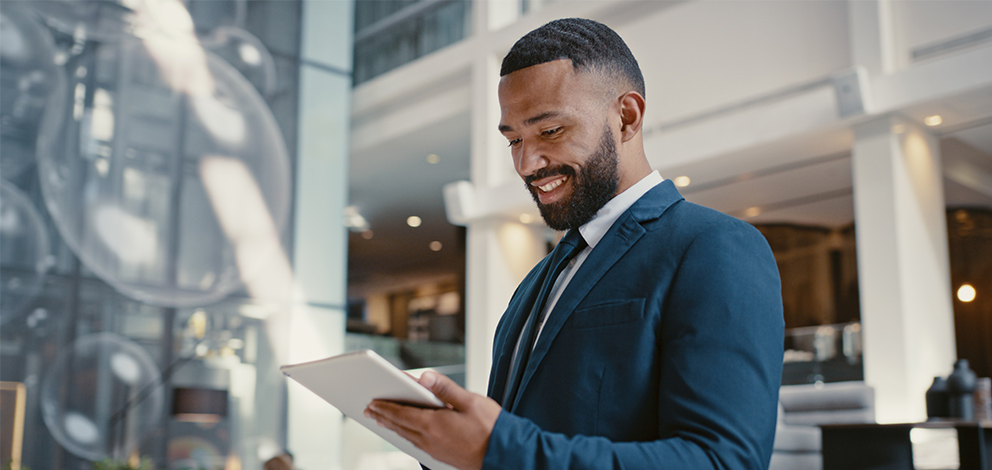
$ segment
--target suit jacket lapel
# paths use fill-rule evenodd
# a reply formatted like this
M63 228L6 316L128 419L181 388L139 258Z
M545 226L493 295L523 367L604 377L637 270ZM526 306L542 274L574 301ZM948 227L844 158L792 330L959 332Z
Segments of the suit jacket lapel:
M669 207L682 198L670 180L665 180L640 198L625 214L621 215L603 238L591 252L571 280L552 311L549 315L528 362L514 404L508 408L512 413L523 394L526 388L557 335L578 304L614 264L643 236L646 231L641 224L646 221L659 218ZM504 368L499 371L505 379L506 372ZM518 337L522 325L516 327ZM530 294L531 303L536 292ZM532 286L532 291L538 289ZM509 350L512 355L512 345Z

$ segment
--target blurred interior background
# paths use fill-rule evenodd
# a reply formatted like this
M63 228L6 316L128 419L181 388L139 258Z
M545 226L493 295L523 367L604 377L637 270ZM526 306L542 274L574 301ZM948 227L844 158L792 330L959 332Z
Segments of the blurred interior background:
M648 86L645 142L652 165L679 186L685 198L751 222L768 238L782 274L786 321L783 385L860 381L874 387L880 423L923 419L923 393L935 375L947 375L955 358L967 358L980 378L992 375L992 3L975 1L830 0L809 2L577 0L3 0L0 7L0 375L2 386L0 463L14 469L89 469L102 460L172 469L261 469L264 461L289 450L299 468L384 469L420 467L280 374L277 367L369 347L404 369L436 368L476 391L485 391L493 329L518 281L561 236L544 226L513 170L497 126L498 62L518 37L552 19L577 15L603 21L620 32L640 62Z

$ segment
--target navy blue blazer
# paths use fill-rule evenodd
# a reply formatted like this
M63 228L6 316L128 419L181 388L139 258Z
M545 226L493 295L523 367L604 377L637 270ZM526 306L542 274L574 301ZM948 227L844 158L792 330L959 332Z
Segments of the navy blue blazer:
M512 353L541 282L539 276L548 258L539 263L520 284L497 328L488 394L504 406L492 433L484 462L484 469L733 469L767 469L772 451L782 367L784 326L779 273L768 243L754 227L742 221L684 200L668 179L645 194L618 219L580 267L549 316L525 370L515 404L501 403Z

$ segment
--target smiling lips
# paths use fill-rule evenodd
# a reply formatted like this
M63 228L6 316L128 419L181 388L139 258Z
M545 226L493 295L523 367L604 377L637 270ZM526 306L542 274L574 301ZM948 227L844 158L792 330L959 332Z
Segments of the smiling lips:
M569 181L570 176L560 175L559 176L538 181L531 183L532 186L538 190L535 193L540 204L549 204L561 197L561 193L564 189L558 190L562 185Z
M546 183L538 185L539 184L534 184L534 186L541 190L544 193L548 193L562 185L569 178L566 176L561 176L550 181Z

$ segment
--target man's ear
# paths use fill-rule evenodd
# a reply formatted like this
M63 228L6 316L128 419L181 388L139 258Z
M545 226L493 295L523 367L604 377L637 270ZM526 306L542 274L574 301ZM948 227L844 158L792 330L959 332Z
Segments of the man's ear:
M633 91L629 91L618 98L620 110L621 124L620 130L622 143L628 141L638 134L642 126L645 109L646 105L644 97L638 93Z

